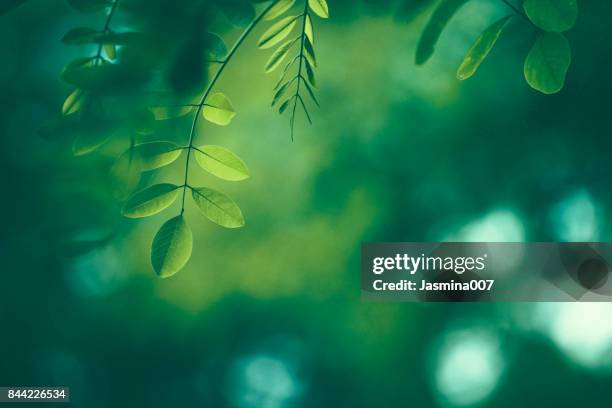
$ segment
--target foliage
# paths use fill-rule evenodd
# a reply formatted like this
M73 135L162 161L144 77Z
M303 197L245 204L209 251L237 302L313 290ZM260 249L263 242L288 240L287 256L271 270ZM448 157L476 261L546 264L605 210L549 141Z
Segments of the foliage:
M525 60L524 75L527 82L531 87L545 94L552 94L558 92L563 88L566 76L571 60L571 53L569 44L563 33L575 25L578 13L577 0L524 0L522 10L508 0L502 0L513 13L495 22L483 31L468 51L457 71L457 79L464 80L472 77L491 51L512 17L520 16L539 32ZM435 46L442 32L452 18L468 0L441 0L437 5L423 31L417 48L415 60L418 66L424 64L433 54Z

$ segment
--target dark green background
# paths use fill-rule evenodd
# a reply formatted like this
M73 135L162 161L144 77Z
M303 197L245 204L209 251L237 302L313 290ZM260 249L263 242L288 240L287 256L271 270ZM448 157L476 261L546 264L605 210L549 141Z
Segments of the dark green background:
M276 77L262 74L269 53L255 48L260 26L231 62L217 88L229 96L239 114L229 128L202 123L197 140L230 147L248 163L253 178L243 183L218 182L194 167L191 179L227 192L240 204L248 223L243 230L225 230L207 221L190 203L185 214L194 232L194 253L187 267L172 279L160 280L149 265L149 246L156 229L179 209L137 223L120 219L120 204L110 197L107 174L124 138L88 156L72 157L69 141L46 141L36 132L44 122L57 115L70 87L58 80L61 67L75 57L92 54L92 47L68 47L58 41L74 25L102 26L104 14L80 15L61 1L32 0L0 19L0 115L2 194L2 274L0 298L0 385L70 385L75 407L329 407L530 406L606 406L609 402L612 360L612 307L607 304L369 304L360 302L359 254L361 241L490 240L504 241L611 240L610 139L611 52L610 3L603 1L579 1L580 18L568 35L574 55L564 91L547 97L529 88L522 77L522 64L536 33L517 17L475 77L462 84L453 75L472 39L491 22L509 12L499 0L475 0L463 9L443 34L432 61L420 69L413 65L415 45L428 13L411 20L403 2L357 2L330 0L331 20L315 19L320 109L313 112L313 127L299 116L294 143L289 139L288 120L268 108ZM159 49L175 86L189 88L203 80L193 53L179 64L161 51L188 47L192 28L202 24L189 10L198 1L149 1L146 18L119 11L113 28L131 28L136 21L168 40ZM61 255L61 242L76 231L86 235L117 224L121 230L110 244L76 258ZM165 125L155 137L185 143L189 118ZM175 164L151 176L151 180L181 181L182 164ZM214 29L231 43L240 32L216 21Z

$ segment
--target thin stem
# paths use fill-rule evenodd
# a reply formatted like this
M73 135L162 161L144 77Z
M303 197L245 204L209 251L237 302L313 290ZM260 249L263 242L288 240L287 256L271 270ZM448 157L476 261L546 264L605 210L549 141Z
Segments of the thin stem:
M502 0L502 2L508 6L510 8L518 15L529 20L525 13L513 4L508 0Z
M301 82L303 78L301 74L304 61L303 60L304 54L305 32L306 20L309 13L308 8L308 1L306 0L304 2L304 11L302 15L303 19L302 24L301 35L301 39L299 59L299 66L297 75L298 79L297 81L297 85L292 113L290 121L291 133L291 140L294 141L294 127L295 117L297 105L297 101L299 94Z
M224 59L219 62L220 65L203 94L198 105L192 124L189 135L189 142L187 148L187 156L186 160L184 182L180 215L184 214L185 208L186 189L189 185L188 183L189 167L191 154L194 144L197 124L203 107L210 93L231 59L251 32L263 18L273 6L274 6L281 0L274 0L248 25L234 44Z
M111 5L110 10L107 16L102 32L103 35L108 33L111 21L114 14L117 8L118 4L120 0L114 0L112 4ZM95 59L98 61L101 59L101 55L103 48L104 44L101 42L98 47Z

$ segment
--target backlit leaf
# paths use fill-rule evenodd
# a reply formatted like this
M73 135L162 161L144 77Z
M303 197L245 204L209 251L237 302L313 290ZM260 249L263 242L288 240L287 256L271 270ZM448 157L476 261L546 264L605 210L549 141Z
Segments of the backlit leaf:
M525 0L523 4L525 12L531 21L537 26L545 31L554 32L563 32L568 30L574 26L576 22L578 14L577 0Z
M320 17L323 18L329 18L329 9L326 0L308 0L308 4L312 11Z
M250 173L245 163L233 152L221 146L207 145L199 148L194 153L196 161L203 169L220 178L231 181L238 181L246 179L250 177Z
M442 0L438 5L431 16L424 29L419 40L415 57L415 61L417 65L423 65L433 54L435 46L442 32L450 20L455 14L468 0Z
M134 152L138 159L138 163L143 171L148 171L163 167L170 164L180 157L183 150L181 147L174 143L165 141L155 141L141 144L134 146Z
M571 52L569 44L567 40L563 34L555 33L542 33L534 44L525 61L524 68L524 75L529 85L533 88L545 94L552 94L558 92L563 88L567 71L571 62Z
M191 230L185 221L182 215L180 215L165 222L155 236L152 244L151 257L152 266L159 277L166 278L172 276L185 266L191 256L193 244L193 239Z
M179 194L179 187L173 184L164 183L151 186L136 193L126 202L122 210L122 214L126 217L131 218L142 218L157 214L170 206L175 201Z
M62 114L66 116L74 114L80 111L84 106L86 102L86 93L79 89L75 89L66 99L63 104L62 109Z
M264 17L264 20L272 20L278 17L283 14L287 11L294 5L296 0L279 0L275 5L271 7Z
M279 47L271 56L267 62L265 66L265 72L268 73L274 71L282 62L288 54L291 47L296 41L296 39L293 39L286 42Z
M317 64L315 52L312 44L309 39L306 36L304 39L304 53L306 57L312 66L316 68Z
M202 113L205 118L212 123L222 126L227 126L236 115L236 114L232 105L228 98L222 93L216 93L208 97L202 109Z
M499 20L490 26L480 35L472 46L468 51L464 59L457 72L457 77L459 80L463 80L467 79L473 75L481 64L491 51L502 32L507 22L513 16L509 15Z
M195 202L205 216L214 223L227 228L238 228L245 225L244 218L240 209L229 197L222 193L211 189L202 187L192 189L192 195Z
M258 47L262 49L266 49L271 47L275 45L285 39L291 32L296 25L297 16L287 16L271 26L270 28L263 33L258 42Z
M314 44L314 31L312 22L311 18L309 14L307 14L305 18L306 18L304 29L304 32L307 38L310 40L311 44Z

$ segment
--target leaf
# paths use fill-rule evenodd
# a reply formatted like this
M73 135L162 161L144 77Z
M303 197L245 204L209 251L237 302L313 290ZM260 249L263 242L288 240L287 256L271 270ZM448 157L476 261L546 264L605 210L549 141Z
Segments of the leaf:
M86 103L86 93L79 89L75 89L66 99L63 104L62 109L62 115L66 116L74 114L78 112L83 108Z
M287 11L294 5L296 0L279 0L275 5L271 7L269 11L264 15L264 20L272 20L278 17L283 14Z
M148 171L160 168L170 164L180 157L183 150L184 149L174 143L165 141L155 141L141 144L134 146L134 153L137 157L142 171Z
M210 32L206 32L204 36L204 42L208 51L208 58L211 60L222 60L226 57L227 53L227 47L223 39L216 34Z
M311 44L314 44L314 31L312 22L311 18L309 14L307 14L305 18L306 19L305 21L304 32L307 38L310 40Z
M525 12L529 18L535 25L544 30L550 32L563 32L568 30L574 26L576 22L578 14L577 0L524 0L523 7Z
M274 107L276 103L280 100L287 90L293 81L293 80L290 81L282 85L275 93L272 100L271 105L273 107Z
M442 32L450 20L454 15L468 0L442 0L438 5L431 16L424 29L419 40L415 57L415 61L417 65L423 65L433 54L435 46Z
M169 207L175 201L179 194L179 187L173 184L164 183L151 186L136 193L126 202L122 210L122 214L128 218L141 218L154 215Z
M191 113L194 107L192 106L155 106L147 108L154 116L155 120L165 120L177 118L182 117Z
M304 39L304 47L305 55L308 60L313 67L317 66L316 58L313 46L309 39L306 36Z
M185 221L182 215L180 215L165 222L155 236L152 244L151 257L152 266L159 277L166 278L172 276L185 266L191 256L193 244L193 238L191 230Z
M110 5L109 1L105 0L68 0L68 2L72 7L78 11L83 12L97 12L103 10L106 6Z
M216 93L208 97L202 109L202 113L206 120L210 121L212 123L222 126L227 126L236 115L236 114L232 105L228 98L222 93Z
M318 101L310 85L307 81L304 81L305 86L310 96L314 103L318 106L320 106Z
M107 57L111 60L115 60L117 57L116 52L116 48L115 44L108 44L108 43L103 45L103 48Z
M291 98L283 102L279 108L279 114L283 114L285 110L286 110L289 105Z
M134 190L138 187L141 177L141 167L139 163L139 160L132 149L130 149L121 154L111 167L109 175L112 187L112 193L115 198L119 200L123 200L130 196Z
M90 128L89 130L78 134L73 143L72 151L75 156L82 156L91 153L99 148L109 140L112 135L111 130Z
M217 191L207 188L192 188L192 195L195 202L205 216L214 223L227 228L236 228L243 227L245 223L241 210L229 197Z
M464 59L457 72L457 78L460 80L464 80L469 78L474 75L478 68L491 51L506 25L506 24L512 15L504 17L488 27L476 40L472 46L468 51Z
M27 0L2 0L2 2L0 5L0 15L4 14L16 8L25 2Z
M316 82L315 78L314 71L308 59L305 59L305 63L304 65L306 69L307 77L308 80L313 87L316 87Z
M567 40L563 34L555 33L543 33L536 41L530 51L525 61L524 68L524 73L526 80L531 87L545 94L552 94L558 92L563 88L567 71L571 62L571 52L569 44Z
M250 173L246 165L236 154L229 150L220 146L210 145L199 147L195 152L195 158L198 164L205 170L222 179L232 181L238 181L246 179L250 177Z
M289 16L282 19L273 25L267 30L263 33L258 42L257 46L262 49L266 49L271 47L275 45L285 39L291 32L296 25L297 16Z
M265 73L269 73L273 71L280 65L287 55L292 45L296 42L297 38L296 39L290 40L281 45L271 56L267 62L265 66Z
M90 28L78 27L70 30L62 37L61 42L65 44L72 45L80 45L94 42L96 37L100 34L98 31Z
M312 11L320 17L323 18L329 18L329 11L328 6L326 0L308 0L308 4Z

